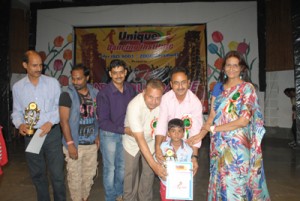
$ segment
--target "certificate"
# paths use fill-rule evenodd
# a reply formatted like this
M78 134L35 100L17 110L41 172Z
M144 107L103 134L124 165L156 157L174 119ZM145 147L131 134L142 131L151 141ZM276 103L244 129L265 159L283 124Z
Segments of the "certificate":
M169 161L171 162L167 162L167 170L168 174L166 184L166 199L191 200L193 200L193 167L192 162L173 162Z
M38 129L33 136L27 147L25 151L28 152L32 153L39 154L42 146L45 140L46 136L47 135L45 135L41 137L40 136L41 132L42 134L42 130L40 129Z

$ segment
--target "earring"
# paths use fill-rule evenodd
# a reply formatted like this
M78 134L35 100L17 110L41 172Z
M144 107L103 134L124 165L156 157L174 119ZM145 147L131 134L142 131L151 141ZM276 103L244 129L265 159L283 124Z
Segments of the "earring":
M224 80L225 78L226 80L227 76L224 72Z
M240 79L242 79L244 74L245 73L241 73L240 75Z

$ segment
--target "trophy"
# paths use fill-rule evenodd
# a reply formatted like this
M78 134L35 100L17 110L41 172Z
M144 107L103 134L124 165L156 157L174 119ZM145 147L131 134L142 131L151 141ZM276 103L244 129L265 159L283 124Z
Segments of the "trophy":
M30 102L32 103L29 103L28 107L25 108L25 112L24 116L25 122L27 126L27 135L31 136L32 135L35 133L36 129L34 127L37 123L39 120L40 114L40 110L35 102Z

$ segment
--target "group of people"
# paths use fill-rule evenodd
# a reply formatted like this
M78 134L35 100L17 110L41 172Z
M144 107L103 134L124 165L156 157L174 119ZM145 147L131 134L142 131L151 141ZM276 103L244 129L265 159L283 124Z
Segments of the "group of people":
M43 66L41 58L37 52L31 50L26 52L23 61L23 66L27 71L27 76L13 85L13 107L12 120L19 132L25 139L26 147L32 138L24 117L24 109L31 103L35 103L40 109L38 118L35 127L41 130L40 136L46 136L39 154L26 152L26 158L30 173L37 192L37 200L44 201L50 201L50 196L48 188L48 178L46 169L49 170L53 191L54 200L66 200L66 193L64 181L64 159L66 163L68 186L72 200L77 201L88 200L89 195L98 166L98 148L101 152L103 167L103 183L106 201L151 201L153 196L152 186L156 174L161 179L160 188L161 200L171 201L166 196L166 181L168 174L164 164L167 158L166 148L173 150L177 160L183 162L191 162L193 166L193 176L198 172L198 152L203 138L210 132L210 176L207 200L270 200L266 184L262 158L261 141L265 132L262 117L254 87L248 76L248 67L242 55L235 51L229 52L224 59L219 81L212 92L211 109L207 120L203 125L202 106L197 96L189 89L191 81L189 71L183 67L173 67L170 73L170 85L172 89L164 94L165 88L164 84L158 79L149 79L142 93L136 94L132 86L125 81L127 71L125 62L121 60L112 60L108 69L111 80L104 89L99 91L89 84L89 69L81 65L74 66L71 71L72 83L65 92L61 92L58 80L41 74Z

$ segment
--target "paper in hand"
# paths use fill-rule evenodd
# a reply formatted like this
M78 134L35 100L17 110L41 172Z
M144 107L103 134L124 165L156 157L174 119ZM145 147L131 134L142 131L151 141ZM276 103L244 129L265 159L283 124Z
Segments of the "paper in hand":
M41 132L42 134L42 130L40 129L38 129L33 136L25 151L28 152L38 154L40 153L40 150L42 146L47 135L45 135L41 137L40 136Z

